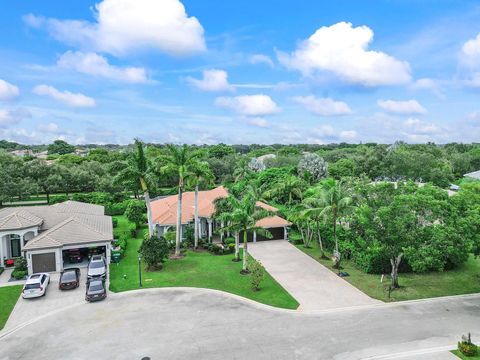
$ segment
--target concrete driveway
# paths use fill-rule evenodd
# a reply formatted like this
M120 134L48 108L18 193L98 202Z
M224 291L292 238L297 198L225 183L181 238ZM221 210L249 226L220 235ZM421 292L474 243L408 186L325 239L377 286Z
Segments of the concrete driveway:
M19 298L5 326L5 330L11 329L21 324L29 322L36 318L41 317L54 312L80 304L85 303L86 277L87 269L82 267L81 272L80 285L77 289L62 291L58 289L58 285L60 273L50 273L51 281L47 289L47 294L43 297L28 299Z
M0 331L0 360L25 359L45 360L58 359L141 359L149 356L152 360L165 359L279 359L387 359L386 355L407 359L444 359L435 353L455 345L463 333L470 331L474 340L480 337L480 296L469 296L389 304L383 304L345 310L332 310L311 314L272 308L221 292L204 289L167 288L134 291L111 295L107 302L84 303L59 311L13 331Z
M274 240L248 244L248 248L251 255L262 263L265 268L300 304L299 310L319 310L341 308L365 305L377 304L381 302L371 298L307 255L285 240Z

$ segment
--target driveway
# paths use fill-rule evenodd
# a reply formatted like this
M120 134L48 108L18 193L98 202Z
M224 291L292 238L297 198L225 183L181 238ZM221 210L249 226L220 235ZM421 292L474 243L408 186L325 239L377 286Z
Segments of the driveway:
M9 330L19 325L27 322L55 311L57 311L80 304L85 303L86 272L87 268L82 268L81 271L80 285L77 289L64 291L58 290L58 285L60 273L51 273L51 281L47 289L47 294L43 297L28 299L19 298L5 326L5 330Z
M285 240L274 240L248 244L248 248L251 255L262 263L265 268L300 304L299 310L322 310L376 304L381 302L371 298L307 255Z
M155 359L276 359L386 359L385 355L395 354L397 359L445 359L428 350L433 348L445 351L445 347L454 346L462 334L470 331L474 340L480 339L480 295L378 305L346 310L331 310L315 314L310 314L272 308L217 291L204 289L167 288L133 291L111 295L107 302L84 303L59 311L12 332L0 332L0 360L25 359L47 360L54 359L141 359L146 356ZM426 350L431 356L416 355Z

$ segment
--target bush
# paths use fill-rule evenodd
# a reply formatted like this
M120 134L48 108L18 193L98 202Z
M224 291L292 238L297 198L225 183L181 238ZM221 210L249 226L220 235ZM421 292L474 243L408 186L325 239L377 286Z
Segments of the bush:
M235 238L233 237L226 237L225 239L224 237L223 243L228 246L231 244L235 244Z
M27 276L28 272L29 271L23 270L19 270L16 269L12 272L11 276L15 279L19 280L23 279Z
M260 262L253 260L251 260L249 266L251 284L252 290L257 291L261 290L260 289L260 284L263 279L265 270L264 269Z
M474 356L478 354L478 346L472 343L470 334L469 332L468 336L462 336L462 341L458 342L458 350L464 355L468 357L470 357Z
M70 199L65 195L55 195L50 197L50 201L49 204L52 205L58 203L64 202Z
M4 267L0 267L0 276L4 271Z
M105 211L106 215L114 216L115 215L122 215L124 214L129 202L129 200L128 200L117 203L109 203L105 205Z
M211 251L216 255L221 255L225 252L224 251L223 247L222 247L217 244L211 244L211 247L210 251Z
M143 260L147 266L147 270L158 270L162 268L164 261L168 258L170 250L169 249L169 245L164 237L153 236L145 240L144 240L138 252L142 255Z
M231 253L235 253L235 244L229 243L231 244L228 244L227 248L229 252L229 253L233 254Z
M116 218L112 218L112 222L113 228L119 227L118 226L118 219Z
M21 271L28 272L28 267L27 260L23 257L19 257L15 259L15 270L13 271Z

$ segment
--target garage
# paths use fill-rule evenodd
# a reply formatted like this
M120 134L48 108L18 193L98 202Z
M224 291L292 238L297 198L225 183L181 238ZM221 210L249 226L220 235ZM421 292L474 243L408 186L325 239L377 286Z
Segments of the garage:
M56 261L55 252L50 252L52 253L32 254L31 256L33 273L44 272L52 272L56 271Z
M83 247L69 248L62 251L63 267L69 267L75 265L76 267L80 267L87 266L90 259L93 255L101 255L107 258L107 246L89 246L87 247Z
M272 240L280 240L284 239L285 233L285 231L283 227L276 227L278 228L273 228L265 229L269 231L272 236L271 238L268 238L259 234L257 234L257 241Z

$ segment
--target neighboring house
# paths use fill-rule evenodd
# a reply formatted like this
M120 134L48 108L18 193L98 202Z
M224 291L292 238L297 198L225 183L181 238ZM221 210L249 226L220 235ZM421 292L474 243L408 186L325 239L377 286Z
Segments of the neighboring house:
M465 174L464 177L471 179L478 180L480 180L480 170L477 171Z
M28 156L32 156L34 155L32 150L28 149L23 149L19 150L16 150L9 152L13 155L21 157Z
M75 150L75 154L81 157L84 157L88 155L89 153L89 149L85 149L77 148Z
M215 211L214 201L220 198L224 198L228 196L227 190L222 186L206 191L199 191L198 205L199 225L199 233L201 238L212 239L215 230L222 226L212 218ZM163 235L169 228L176 226L178 197L177 195L172 195L155 200L151 202L153 223L159 236ZM271 239L287 239L287 228L292 224L278 215L274 215L263 219L257 222L258 226L269 230L274 238ZM184 192L182 199L182 234L187 224L193 224L194 220L194 204L195 192ZM275 212L279 210L262 202L257 202L258 206L270 211ZM249 241L266 240L266 239L254 233L248 235ZM239 238L242 239L242 233Z
M48 156L48 151L42 151L44 152L34 153L36 154L32 155L39 159L43 159L46 160Z
M85 252L94 251L105 255L107 262L110 262L110 248L113 237L112 217L104 215L104 207L96 205L73 201L66 201L55 205L18 207L12 207L0 209L0 266L4 266L4 260L25 255L27 260L29 273L63 271L64 263L69 260L66 251L74 249Z

